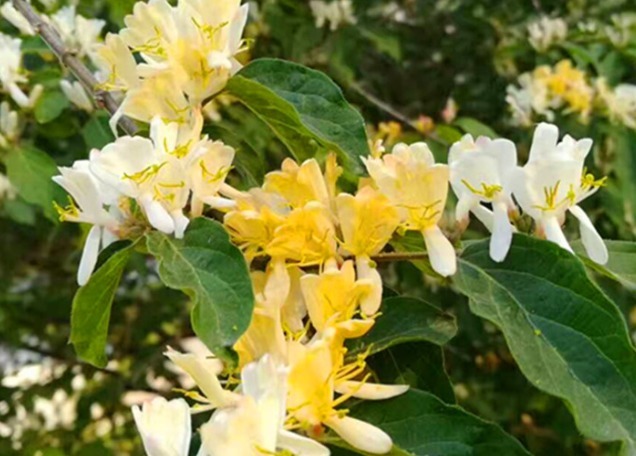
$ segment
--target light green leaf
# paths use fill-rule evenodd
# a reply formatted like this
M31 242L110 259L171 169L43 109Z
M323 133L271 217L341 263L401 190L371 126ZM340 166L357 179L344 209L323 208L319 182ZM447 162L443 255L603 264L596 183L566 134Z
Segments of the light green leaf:
M66 96L59 90L55 89L51 90L46 90L38 100L34 108L34 114L38 123L44 124L50 122L60 116L61 113L69 106L69 102Z
M12 150L6 157L5 162L7 169L8 178L17 189L20 197L29 203L41 207L47 217L57 223L57 215L53 205L54 201L63 201L64 191L50 179L58 173L56 163L49 155L34 147L28 146Z
M115 140L114 136L108 124L109 116L104 113L99 112L94 114L91 118L83 127L81 133L89 150L92 149L100 149L109 143Z
M105 352L112 303L124 270L133 251L134 244L128 244L105 261L101 267L93 274L87 284L78 290L73 300L71 318L71 329L70 342L74 345L76 353L82 360L99 367L104 367L108 361Z
M232 361L231 348L247 328L251 320L254 303L252 285L246 263L239 249L232 245L228 235L222 225L210 219L198 218L190 223L183 240L158 232L152 232L147 235L147 249L159 260L159 275L164 284L171 288L183 291L193 300L194 306L191 316L193 329L197 336L219 357L225 357L227 361Z
M636 243L624 241L611 241L605 240L609 253L609 260L607 265L603 266L597 264L587 258L585 249L580 241L571 242L572 247L576 253L584 257L585 264L592 269L617 281L630 290L636 290Z
M475 137L482 136L486 136L490 138L495 138L500 137L492 128L473 118L467 117L460 117L454 121L454 124L460 128L466 133L470 134Z
M459 271L456 277L456 286L470 298L471 311L491 321L501 329L512 353L524 375L537 387L566 401L581 431L587 436L599 441L627 441L632 450L636 436L636 352L630 342L625 323L618 309L587 276L583 265L577 258L553 243L516 234L509 255L503 263L496 263L489 259L488 241L475 243L466 248L459 262Z
M350 340L348 355L353 356L361 352L372 354L380 352L392 346L408 342L425 341L440 345L444 345L457 334L457 327L454 317L445 313L436 307L422 300L408 297L393 297L384 300L381 309L382 315L377 319L375 324L369 332L364 337Z
M227 91L265 121L298 160L305 160L332 151L337 152L346 169L352 172L361 172L361 162L359 157L369 155L369 150L363 117L347 103L340 89L331 79L321 72L293 63L275 59L258 59L249 64L230 80L227 86Z
M495 424L485 421L465 411L458 406L446 404L432 394L413 389L394 399L383 401L365 401L350 407L350 415L379 427L391 436L394 444L393 450L387 456L487 456L498 455L513 456L530 455L520 443ZM351 447L335 439L332 443L351 451ZM334 456L349 454L367 454L362 452L340 452L336 449Z

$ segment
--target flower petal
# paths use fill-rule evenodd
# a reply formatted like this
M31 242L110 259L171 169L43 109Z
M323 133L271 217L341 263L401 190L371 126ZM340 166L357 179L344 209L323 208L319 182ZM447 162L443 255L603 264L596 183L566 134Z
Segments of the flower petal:
M283 450L289 450L294 454L300 456L329 456L330 452L328 448L314 440L286 430L280 430L278 434L277 447Z
M548 217L541 220L541 225L545 232L547 239L557 244L569 252L574 253L566 238L561 228L561 225L556 217Z
M84 286L90 278L96 265L99 252L100 243L102 235L100 226L95 225L90 230L85 242L77 275L77 281L80 286Z
M607 263L609 258L607 247L587 215L580 206L573 206L568 210L580 221L580 229L581 239L589 257L591 259L597 263L603 265Z
M502 262L505 258L510 248L513 232L513 227L510 223L508 216L508 207L506 203L501 201L493 203L494 215L493 231L490 242L490 257L497 262Z
M382 400L395 397L405 393L409 389L409 385L389 385L369 383L364 383L356 381L345 381L335 385L335 391L342 395L350 394L354 397L367 400Z
M559 134L558 126L546 123L540 123L535 130L528 160L529 163L537 160L545 158L554 152L556 148Z
M438 226L436 225L428 229L422 231L432 268L442 276L447 277L455 274L457 267L456 255L454 247L444 235Z
M344 440L355 448L374 454L384 454L389 452L393 445L392 441L389 435L377 427L363 421L350 417L345 417L341 418L334 416L326 420L325 424L335 431Z

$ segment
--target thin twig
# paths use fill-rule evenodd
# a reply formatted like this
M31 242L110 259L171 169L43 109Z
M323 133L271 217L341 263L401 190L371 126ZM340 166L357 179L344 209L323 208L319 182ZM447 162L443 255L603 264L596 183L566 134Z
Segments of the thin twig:
M395 252L381 253L370 258L374 261L380 263L386 262L407 261L419 260L428 258L427 252Z
M118 110L119 106L111 94L98 88L99 83L95 77L87 67L75 56L73 52L66 49L62 39L56 30L41 18L31 5L24 0L12 0L13 6L23 15L33 28L59 59L62 64L68 68L81 83L87 91L92 94L97 105L104 108L112 115ZM129 118L122 116L118 123L121 129L129 135L133 135L137 132L137 128L134 122Z

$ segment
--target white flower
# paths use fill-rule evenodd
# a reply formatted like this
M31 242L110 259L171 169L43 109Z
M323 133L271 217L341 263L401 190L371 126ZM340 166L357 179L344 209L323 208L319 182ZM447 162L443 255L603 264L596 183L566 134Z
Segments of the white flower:
M77 53L79 58L89 55L94 52L99 44L101 32L106 23L102 20L94 19L87 19L80 15L76 14L75 6L71 5L60 9L49 18L53 26L59 33L67 47Z
M9 148L9 144L16 141L19 137L21 132L18 114L16 111L12 111L8 102L4 101L0 104L0 147Z
M10 200L15 198L17 192L9 180L5 175L0 173L0 201L5 200Z
M508 103L513 115L513 121L516 125L529 126L533 124L533 117L534 113L545 116L549 120L554 119L554 113L552 110L548 87L544 80L536 78L530 73L525 73L519 76L518 81L519 87L513 85L509 85L506 90L506 102Z
M351 0L334 0L326 3L324 0L312 0L310 3L310 7L315 18L316 26L318 28L322 28L328 22L331 30L334 31L342 25L340 24L355 24L357 21L354 14Z
M10 0L7 0L0 8L0 13L6 20L19 29L22 34L31 36L35 35L35 31L25 17L18 11L14 8Z
M128 197L135 198L144 210L150 224L158 230L168 234L175 233L175 237L182 237L189 221L183 214L183 209L187 202L189 194L186 171L179 156L183 147L188 152L188 144L180 141L178 124L166 124L158 117L152 121L150 135L152 139L125 136L106 146L100 151L95 150L91 152L90 169L99 179Z
M376 157L363 158L363 162L378 188L396 208L406 229L417 230L422 233L433 269L442 276L450 276L456 272L456 254L452 245L442 232L438 225L443 213L448 191L449 170L447 165L436 164L433 156L426 143L415 143L409 146L405 144L397 144L393 149L391 154L385 154L382 158Z
M470 212L480 219L492 233L490 245L490 255L493 260L500 262L506 257L512 240L513 228L509 221L508 212L515 209L511 196L510 179L517 165L517 155L515 145L507 139L498 139L492 140L486 137L479 137L476 142L471 135L466 135L452 146L449 153L450 179L451 185L458 198L456 209L456 219L461 222L466 221ZM487 209L481 203L492 204L493 212Z
M568 29L567 23L563 19L557 18L550 18L546 16L542 16L539 20L528 25L529 41L530 43L537 51L542 52L548 49L553 45L562 41L567 37Z
M636 129L636 85L628 84L620 84L613 89L608 86L605 78L599 78L596 82L596 87L599 98L603 103L610 119L620 123L632 129Z
M258 361L246 365L241 372L241 389L242 395L236 405L218 409L201 429L202 447L200 456L233 455L258 456L264 454L273 454L285 450L297 456L329 456L329 450L318 442L291 432L284 429L288 369L275 363L267 354Z
M528 162L523 168L517 168L513 174L511 181L514 196L524 212L528 214L536 221L539 232L543 232L547 239L558 244L565 249L572 250L561 228L567 211L579 219L581 239L590 258L600 264L605 264L609 258L607 248L586 214L577 204L597 191L604 183L604 179L596 180L591 174L587 174L584 169L584 161L592 146L592 140L587 138L577 141L567 135L557 144L559 131L553 124L540 123L535 132Z
M88 161L75 161L73 168L59 167L61 175L53 177L54 181L65 189L78 205L71 200L71 204L66 208L57 207L61 220L79 223L87 223L93 225L87 237L78 269L77 280L80 286L86 285L95 267L100 249L105 248L116 239L116 231L118 226L116 202L117 196L112 190L100 184L88 169ZM105 209L105 205L111 205L110 212Z
M80 82L76 81L70 81L62 79L60 82L60 86L65 95L72 103L81 109L89 113L93 111L93 102Z
M4 91L8 92L15 102L22 108L30 108L34 106L42 91L42 85L36 85L27 96L17 84L22 84L27 82L27 78L24 76L22 68L22 54L20 49L22 40L0 33L0 82Z
M188 456L191 436L191 425L190 410L186 401L182 399L167 401L163 398L159 397L149 402L144 403L141 409L137 406L132 407L133 416L137 427L141 435L147 456Z

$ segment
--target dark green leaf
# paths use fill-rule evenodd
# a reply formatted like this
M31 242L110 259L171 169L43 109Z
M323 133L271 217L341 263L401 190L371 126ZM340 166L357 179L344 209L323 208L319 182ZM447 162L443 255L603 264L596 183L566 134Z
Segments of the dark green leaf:
M216 222L205 218L198 218L191 222L182 241L159 232L152 232L147 235L147 249L159 260L159 274L163 282L169 287L183 291L193 300L194 306L191 316L194 333L218 356L230 356L228 351L247 328L251 319L254 303L252 286L246 263L239 249L232 245L223 226Z
M46 90L38 100L34 109L34 114L37 122L42 124L47 123L55 119L69 106L69 102L66 96L59 90Z
M446 404L432 394L417 390L410 390L405 394L387 401L365 401L351 407L350 415L379 427L391 436L395 446L388 456L482 456L503 455L501 456L530 455L519 442L496 425L483 420L465 411L458 406Z
M347 103L339 87L325 74L294 63L273 59L259 59L248 65L229 81L227 91L238 99L267 123L298 160L303 160L332 151L337 152L346 169L352 172L359 172L361 168L360 156L367 156L369 150L363 117Z
M107 114L101 113L96 113L83 127L81 132L88 149L100 149L115 139L113 134L108 124L109 118Z
M470 306L474 313L493 322L502 330L512 353L524 375L537 387L566 401L574 416L580 430L589 437L601 441L623 440L632 445L636 437L636 353L629 339L625 323L617 307L588 278L582 263L574 256L553 243L517 234L507 258L503 263L496 263L489 259L488 241L471 244L465 251L460 260L456 283L460 290L470 298Z
M456 335L457 329L454 317L445 313L436 307L422 300L408 297L396 297L384 299L381 309L382 314L376 321L375 325L364 337L350 341L348 354L353 355L367 350L371 354L380 352L392 346L408 342L425 341L439 345L443 345Z
M22 147L11 151L5 158L5 162L9 179L17 189L20 197L29 203L41 207L47 217L53 221L57 222L57 215L53 205L53 201L62 201L64 197L64 191L50 179L57 174L57 167L55 162L49 155L34 147Z
M85 361L99 367L104 367L108 361L105 352L112 303L124 270L133 251L133 244L129 244L108 259L91 277L87 284L80 288L74 297L71 318L71 329L70 342L74 345L77 355Z

